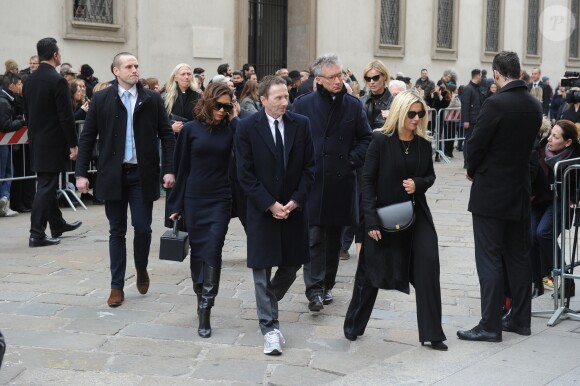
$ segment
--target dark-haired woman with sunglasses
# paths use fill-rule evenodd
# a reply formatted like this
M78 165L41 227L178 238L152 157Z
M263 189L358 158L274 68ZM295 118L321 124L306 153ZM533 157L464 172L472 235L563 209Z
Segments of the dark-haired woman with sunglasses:
M390 77L386 67L380 60L372 60L365 68L363 72L365 85L368 91L361 99L363 105L363 109L367 115L370 126L374 129L380 128L384 125L392 99L391 95L388 89L388 84Z
M372 312L379 289L397 290L409 294L409 282L415 287L417 305L417 318L420 343L431 342L431 348L444 351L448 348L443 342L446 338L441 325L441 294L439 278L440 272L437 235L425 194L435 181L430 142L427 135L427 106L417 91L407 90L394 97L385 127L373 132L373 139L366 154L362 186L365 235L355 279L353 294L344 323L344 332L347 339L354 340L363 334ZM388 233L382 230L377 208L408 201L414 201L415 220L411 227L403 231Z
M211 337L210 312L218 292L222 259L222 249L230 219L232 200L228 171L229 162L232 150L233 132L230 123L239 113L239 106L232 103L233 93L226 84L212 82L194 108L194 120L184 124L177 141L174 158L176 181L167 203L171 219L175 221L183 214L190 244L190 266L194 292L197 296L198 304L197 310L199 321L198 334L204 338Z

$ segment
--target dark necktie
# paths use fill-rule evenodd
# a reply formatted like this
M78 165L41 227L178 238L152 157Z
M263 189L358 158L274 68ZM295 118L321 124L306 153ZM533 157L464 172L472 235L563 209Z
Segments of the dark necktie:
M276 156L278 163L279 170L281 174L281 176L283 176L285 171L285 163L284 146L280 130L279 129L279 124L278 120L275 120L274 123L275 127L276 145Z

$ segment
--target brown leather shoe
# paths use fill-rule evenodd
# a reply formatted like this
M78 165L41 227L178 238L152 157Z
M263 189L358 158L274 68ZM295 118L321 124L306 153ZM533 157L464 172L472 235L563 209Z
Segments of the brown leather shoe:
M143 270L137 270L136 277L136 286L140 294L145 294L148 292L150 281L147 270L145 269Z
M112 288L108 299L107 302L110 307L117 307L121 305L123 303L124 299L124 294L123 290Z

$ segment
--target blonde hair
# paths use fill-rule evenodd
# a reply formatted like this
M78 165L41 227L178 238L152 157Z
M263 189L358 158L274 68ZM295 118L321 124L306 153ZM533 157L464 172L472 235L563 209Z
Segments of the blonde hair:
M192 67L185 63L181 63L175 66L164 88L165 90L164 103L168 114L171 114L173 106L177 98L179 92L177 83L175 80L178 71L183 67L187 67L192 73L191 81L189 87L193 91L197 91L198 86L197 81L193 75Z
M431 139L427 132L429 108L417 91L410 89L399 93L393 100L390 109L388 117L383 127L375 130L388 135L392 134L401 130L411 106L416 103L420 103L426 113L424 117L420 119L415 134L430 141Z
M110 83L100 82L93 87L93 93L100 91L106 88L111 86L111 84Z
M536 98L539 102L542 102L543 96L543 91L541 87L534 87L530 90L530 94Z
M542 135L547 133L551 130L552 126L550 121L548 118L544 117L539 131Z
M384 77L385 87L386 89L391 78L390 77L389 73L386 67L382 61L378 60L374 60L369 63L366 66L363 71L363 76L367 76L366 75L369 71L374 70L380 74ZM369 82L365 81L364 79L365 85Z

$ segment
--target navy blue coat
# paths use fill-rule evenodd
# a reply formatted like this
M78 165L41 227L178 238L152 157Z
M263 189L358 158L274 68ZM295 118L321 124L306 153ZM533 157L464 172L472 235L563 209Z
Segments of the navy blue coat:
M79 141L79 148L75 171L75 175L86 177L92 152L98 136L99 159L97 185L97 198L104 200L122 200L122 170L126 133L127 112L118 93L118 84L116 80L111 86L94 94L91 103ZM137 156L142 193L144 201L156 201L160 196L160 174L174 174L173 159L175 140L162 99L158 93L143 88L141 84L137 83L137 100L133 114L134 139ZM160 138L163 158L161 167L159 153L159 140Z
M358 99L346 93L345 88L333 99L330 93L320 85L317 91L298 97L293 104L293 112L309 117L316 158L315 181L310 199L309 210L309 225L318 225L341 226L357 224L359 218L358 211L358 203L355 170L364 164L365 155L371 139L371 129L361 103Z
M296 266L309 262L308 222L305 211L309 204L309 194L314 181L314 153L308 118L288 112L283 116L284 128L284 145L286 161L286 170L284 176L280 176L277 165L275 145L265 111L263 109L257 113L239 121L234 141L239 184L247 196L247 264L249 268L261 269L277 266ZM286 220L274 219L268 208L276 202L286 205L292 199L299 205ZM279 181L283 177L283 188L279 192Z

